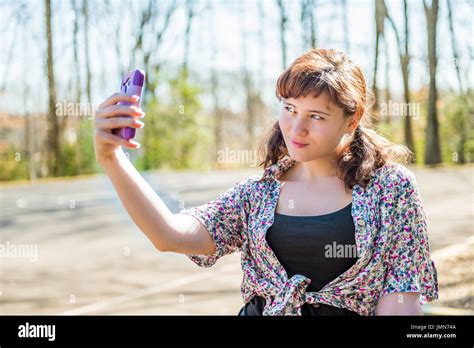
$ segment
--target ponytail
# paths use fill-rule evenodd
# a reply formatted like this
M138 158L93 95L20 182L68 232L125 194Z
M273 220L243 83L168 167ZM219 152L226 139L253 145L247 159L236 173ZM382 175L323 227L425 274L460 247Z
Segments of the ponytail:
M288 152L278 121L276 121L262 139L258 149L258 152L260 160L259 166L263 166L264 169L278 162L282 158L286 155L288 155Z
M359 124L354 131L352 138L349 143L342 152L338 155L336 160L338 171L338 175L344 182L346 187L352 189L356 183L362 187L366 187L370 180L374 171L379 168L390 162L399 162L405 164L411 162L413 158L413 153L405 146L393 143L389 141L374 130Z

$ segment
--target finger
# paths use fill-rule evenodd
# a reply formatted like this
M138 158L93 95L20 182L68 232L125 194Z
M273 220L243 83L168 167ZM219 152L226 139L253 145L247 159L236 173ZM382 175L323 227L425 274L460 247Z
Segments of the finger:
M135 149L140 147L139 143L131 139L130 140L126 140L116 135L106 131L99 129L97 132L97 137L98 135L99 140L104 141L102 142L113 144L119 146L123 146L129 148L135 148Z
M97 128L106 129L111 129L125 127L142 128L144 127L144 123L134 118L130 117L111 117L109 118L100 118L96 120L95 124Z
M105 100L104 102L99 105L98 109L101 109L108 106L113 105L114 105L120 101L132 102L136 102L139 100L139 96L132 96L122 92L117 92L112 95Z
M134 106L124 105L112 105L96 111L95 116L97 118L103 118L117 116L125 115L129 115L133 117L144 117L145 114L141 109Z

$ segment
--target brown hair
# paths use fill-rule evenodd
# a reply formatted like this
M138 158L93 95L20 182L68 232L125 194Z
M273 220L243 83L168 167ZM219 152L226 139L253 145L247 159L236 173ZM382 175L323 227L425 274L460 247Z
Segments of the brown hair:
M323 93L327 93L331 101L342 109L345 117L352 117L359 122L351 138L344 146L341 152L336 155L336 160L338 175L348 188L352 189L355 184L365 187L370 180L373 172L387 163L398 161L406 163L412 160L412 152L405 146L392 143L376 131L369 121L368 111L371 107L372 95L371 91L367 88L365 78L360 68L343 53L330 49L313 48L295 60L292 65L283 72L278 79L276 87L276 98L281 99L305 97L310 94L316 98ZM278 121L271 126L266 135L262 138L259 148L260 166L266 168L276 163L288 153Z

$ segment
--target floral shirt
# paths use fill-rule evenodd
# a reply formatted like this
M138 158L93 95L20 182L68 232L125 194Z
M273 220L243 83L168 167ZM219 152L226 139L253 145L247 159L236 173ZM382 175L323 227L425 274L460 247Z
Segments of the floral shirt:
M419 302L423 304L438 298L437 272L434 263L430 258L426 219L419 190L413 173L401 164L389 163L374 171L371 181L365 189L356 184L353 189L351 212L355 227L355 237L358 259L353 266L316 292L305 291L311 280L299 273L290 278L267 242L265 236L268 229L273 223L282 183L279 179L281 174L297 162L287 156L264 170L263 175L255 175L240 181L213 200L200 206L182 209L179 213L192 215L206 227L216 243L216 252L211 255L185 254L200 267L211 267L221 256L240 251L243 276L240 290L245 304L256 295L266 298L263 315L301 315L301 307L305 302L316 306L320 303L351 310L361 315L374 315L378 301L383 295L395 292L420 292Z

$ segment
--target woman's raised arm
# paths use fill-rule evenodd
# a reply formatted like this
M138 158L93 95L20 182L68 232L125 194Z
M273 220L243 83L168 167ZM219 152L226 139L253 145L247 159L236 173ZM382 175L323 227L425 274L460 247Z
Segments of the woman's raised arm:
M215 252L215 244L207 229L194 218L190 216L173 214L162 200L136 169L122 150L122 146L130 148L138 148L139 144L131 140L124 140L111 132L115 128L129 126L139 128L145 125L136 119L144 114L140 109L133 106L115 105L118 101L131 101L131 97L125 94L118 93L111 96L100 105L95 116L95 135L94 139L96 158L111 181L123 205L134 222L139 227L158 250L184 253L211 254ZM116 116L124 114L132 117Z

